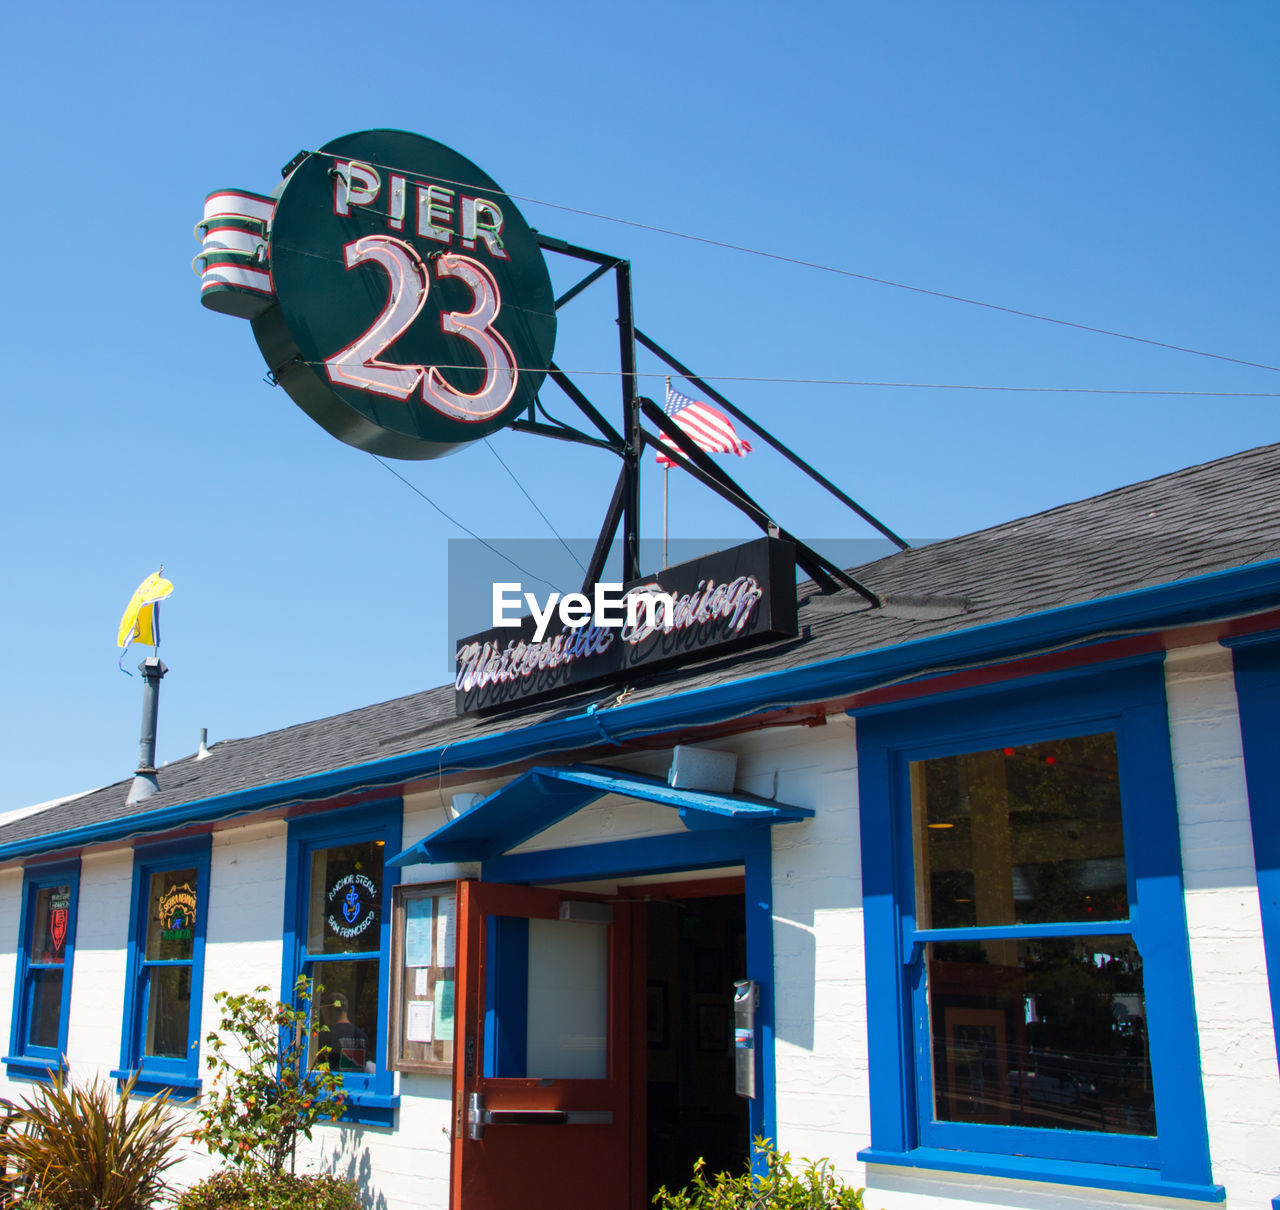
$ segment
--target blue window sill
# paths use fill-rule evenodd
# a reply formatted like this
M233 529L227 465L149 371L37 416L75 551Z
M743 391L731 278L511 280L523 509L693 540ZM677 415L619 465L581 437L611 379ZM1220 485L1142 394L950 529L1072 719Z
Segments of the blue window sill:
M139 1072L134 1088L135 1095L147 1097L166 1091L176 1095L177 1100L194 1100L199 1097L202 1089L202 1081L200 1077L190 1077L176 1073L150 1072L144 1068ZM121 1081L126 1081L135 1073L129 1069L114 1069L109 1072L110 1078Z
M347 1123L389 1127L394 1126L396 1112L400 1104L400 1096L380 1094L369 1092L348 1092L342 1120Z
M962 1152L933 1148L917 1148L907 1152L882 1151L873 1147L860 1151L857 1157L865 1163L964 1173L1110 1190L1208 1202L1222 1202L1225 1198L1224 1186L1211 1184L1202 1185L1162 1180L1154 1171L1103 1164Z
M60 1059L56 1057L45 1059L29 1056L15 1056L11 1055L0 1058L7 1069L7 1075L13 1077L49 1081L60 1066Z

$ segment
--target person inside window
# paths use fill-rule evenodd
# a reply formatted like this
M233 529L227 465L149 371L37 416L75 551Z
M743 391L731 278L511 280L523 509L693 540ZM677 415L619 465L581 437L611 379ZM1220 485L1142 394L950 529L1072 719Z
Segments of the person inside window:
M350 1020L348 997L335 993L326 993L320 1007L322 1027L317 1036L317 1060L327 1062L331 1071L343 1073L375 1073L376 1067L368 1048L368 1038L365 1031Z

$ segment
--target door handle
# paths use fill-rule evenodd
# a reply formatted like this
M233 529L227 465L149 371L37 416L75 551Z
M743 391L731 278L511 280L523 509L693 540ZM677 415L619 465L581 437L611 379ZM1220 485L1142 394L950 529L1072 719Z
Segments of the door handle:
M483 1140L485 1127L491 1125L612 1125L614 1118L612 1111L571 1110L530 1108L525 1109L517 1108L490 1110L485 1108L483 1094L474 1092L469 1095L467 1115L468 1137L473 1140Z
M558 1110L524 1109L508 1109L504 1110L485 1110L483 1117L486 1125L560 1125L569 1123L569 1115L566 1111Z

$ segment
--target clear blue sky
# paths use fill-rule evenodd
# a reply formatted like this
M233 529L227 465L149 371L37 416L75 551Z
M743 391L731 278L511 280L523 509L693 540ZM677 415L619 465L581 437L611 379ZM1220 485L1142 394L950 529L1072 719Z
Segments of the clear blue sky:
M190 266L204 194L222 186L269 192L294 152L375 125L419 131L460 150L498 180L537 228L633 260L637 322L906 535L948 537L1276 438L1277 399L1008 393L769 382L767 378L1274 393L1280 374L1100 336L673 238L545 206L558 204L1254 361L1280 364L1280 273L1276 223L1280 10L1272 3L965 2L767 4L705 0L630 5L594 2L172 4L9 5L0 84L4 113L4 419L0 456L6 648L0 810L125 778L136 761L141 682L116 670L115 627L133 587L162 561L177 590L164 611L161 759L194 751L201 725L216 739L260 732L440 684L450 676L445 637L447 539L461 535L368 456L336 442L268 384L247 323L203 310ZM593 535L616 471L608 455L505 432L492 443L565 536ZM491 452L480 444L442 462L398 464L415 485L487 538L550 538ZM731 467L789 527L815 538L863 538L869 532L764 452ZM611 323L589 300L562 313L558 357L611 415L617 412L616 362ZM676 535L750 537L749 527L688 482L672 485ZM661 481L650 460L645 483L647 532L660 530Z

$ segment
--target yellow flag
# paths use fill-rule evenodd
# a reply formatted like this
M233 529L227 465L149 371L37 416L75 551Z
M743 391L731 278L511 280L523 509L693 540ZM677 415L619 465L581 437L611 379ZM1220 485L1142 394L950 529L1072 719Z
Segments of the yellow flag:
M117 643L118 647L125 649L134 642L155 646L159 643L155 619L155 604L169 596L174 586L157 572L150 575L140 584L130 600L120 621Z

